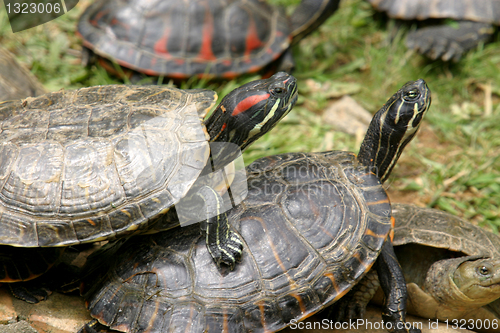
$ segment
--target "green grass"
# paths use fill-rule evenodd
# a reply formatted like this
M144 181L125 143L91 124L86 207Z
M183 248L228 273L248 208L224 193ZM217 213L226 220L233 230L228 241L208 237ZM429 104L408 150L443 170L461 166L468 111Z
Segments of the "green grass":
M383 16L375 14L367 2L359 0L347 0L342 2L340 10L316 32L303 41L293 51L297 63L295 75L299 79L300 98L297 106L272 133L268 134L245 153L246 163L263 156L291 151L319 151L331 148L357 151L359 143L354 137L333 130L321 120L321 113L333 100L308 88L304 82L309 78L319 83L333 83L357 88L353 97L370 112L374 112L406 81L424 77L432 91L433 100L431 109L416 140L409 145L388 183L389 192L394 202L410 202L442 209L498 231L500 224L500 46L498 33L494 41L467 54L459 63L450 64L439 61L432 62L406 49L403 39L410 26L395 30L393 22L384 20ZM75 24L80 12L90 1L82 0L78 7L64 16L46 24L17 34L12 34L2 10L0 16L0 43L16 54L21 62L25 63L49 90L68 89L100 84L121 83L100 68L84 69L79 62L80 41L75 35ZM193 80L183 84L183 88L207 87L218 91L221 96L245 82L258 77L252 74L231 82L215 83ZM275 0L282 5L298 2L293 0Z

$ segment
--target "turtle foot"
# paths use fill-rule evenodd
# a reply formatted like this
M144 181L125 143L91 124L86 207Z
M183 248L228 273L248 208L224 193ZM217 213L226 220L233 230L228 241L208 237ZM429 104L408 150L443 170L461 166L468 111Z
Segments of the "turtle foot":
M406 41L407 47L415 50L434 60L440 58L444 61L452 60L456 62L461 58L464 53L476 47L481 42L487 41L493 33L494 29L490 24L466 21L457 22L456 26L435 26L419 29L409 34Z
M53 292L46 288L35 285L29 282L20 282L18 283L14 283L8 284L11 292L13 296L24 301L28 303L34 304L38 303L47 299L47 297Z
M375 270L370 270L361 280L361 281L350 290L348 294L343 297L333 305L329 317L337 321L346 321L360 319L364 318L368 304L373 297L380 285L377 274Z

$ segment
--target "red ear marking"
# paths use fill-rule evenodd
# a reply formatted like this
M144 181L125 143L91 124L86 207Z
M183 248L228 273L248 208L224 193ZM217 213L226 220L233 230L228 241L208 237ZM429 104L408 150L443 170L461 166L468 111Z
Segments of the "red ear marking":
M234 109L231 116L235 116L243 112L244 112L253 106L261 101L266 99L269 98L270 94L266 93L265 94L259 95L253 95L246 98L239 102Z

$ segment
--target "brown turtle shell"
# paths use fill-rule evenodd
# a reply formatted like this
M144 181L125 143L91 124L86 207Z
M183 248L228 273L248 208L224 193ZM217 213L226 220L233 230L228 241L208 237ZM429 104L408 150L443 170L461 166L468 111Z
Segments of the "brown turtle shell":
M200 120L216 101L216 93L209 90L182 90L171 88L110 85L79 89L74 91L59 91L38 97L0 103L0 244L27 247L63 246L112 238L117 235L130 233L139 228L147 227L150 219L165 211L185 195L204 167L209 153L207 132Z

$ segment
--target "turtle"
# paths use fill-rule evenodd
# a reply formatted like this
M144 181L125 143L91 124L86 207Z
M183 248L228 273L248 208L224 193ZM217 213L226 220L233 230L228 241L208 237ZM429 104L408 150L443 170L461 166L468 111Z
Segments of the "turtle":
M40 95L46 93L46 91L42 84L38 81L36 77L20 64L18 63L13 54L6 49L0 47L0 101L19 99L27 97Z
M477 331L485 328L487 320L492 324L500 320L500 315L487 306L495 301L498 305L500 297L500 237L497 235L456 216L436 209L426 208L405 204L394 204L392 213L395 218L394 241L395 251L401 264L408 285L409 301L409 311L423 318L447 320L451 323L454 320L474 320L474 325L467 328ZM482 323L484 327L479 327L478 322Z
M500 0L368 0L376 10L385 12L389 17L404 20L441 20L441 23L431 23L431 26L420 28L408 34L406 43L409 48L414 49L432 59L440 58L444 61L458 61L464 53L476 47L483 42L487 42L495 31L494 26L500 24ZM452 24L441 24L444 19L457 20Z
M357 156L353 152L333 151L310 153L287 153L261 158L247 166L247 196L240 204L225 213L230 224L243 241L244 249L241 260L233 271L214 265L198 229L192 227L178 228L171 233L158 233L134 237L109 244L90 256L83 269L81 291L94 320L83 327L80 332L94 332L109 329L126 332L270 332L279 330L317 312L340 299L375 264L383 279L388 301L384 311L385 324L394 328L393 332L417 332L421 330L404 328L406 295L404 280L388 237L392 229L390 201L381 183L386 180L407 143L414 137L430 104L430 91L423 79L406 83L375 115ZM218 208L218 198L207 192L205 196L207 213ZM163 218L172 218L168 212Z
M296 43L316 28L337 10L340 0L303 0L289 19L280 8L274 7L262 0L190 0L186 1L168 0L97 0L85 10L78 22L78 33L83 41L83 63L87 65L92 63L93 55L97 55L100 63L110 72L121 75L111 63L103 59L110 59L125 68L133 70L126 73L132 77L138 72L153 76L164 76L175 79L185 79L195 76L207 78L222 78L231 79L242 74L256 72L279 59L284 59L278 69L290 72L293 65L289 51L290 43Z
M400 263L407 283L408 297L408 313L433 320L438 319L458 327L487 332L498 332L500 315L498 304L500 304L500 237L467 221L448 213L436 209L424 208L408 204L392 204L392 212L395 222L393 244L396 255ZM375 294L379 283L375 274L368 273L345 299L350 302L353 312L356 305L362 312L374 295L373 301L380 304L380 296ZM351 314L350 319L359 317Z
M207 166L217 168L231 162L236 147L244 149L269 130L290 111L297 99L296 78L281 71L268 79L252 81L230 92L202 124L201 120L217 101L217 93L206 89L181 90L169 87L114 85L88 87L70 91L62 90L37 97L0 103L0 261L0 282L29 281L44 272L60 257L62 247L117 238L137 233L150 232L149 228L187 193ZM237 244L226 250L237 258L242 245ZM210 144L221 142L209 159ZM177 224L162 224L162 230L174 228ZM225 244L206 244L219 250ZM217 218L216 223L228 223Z

